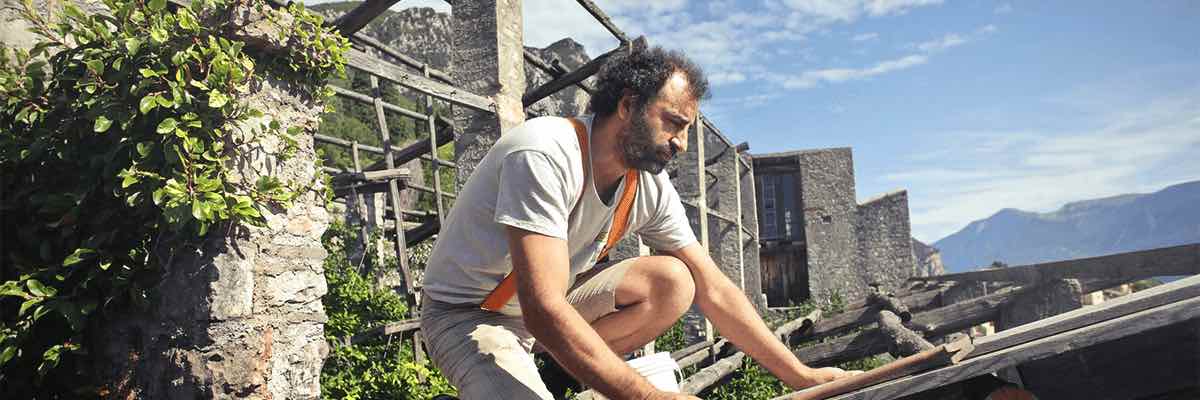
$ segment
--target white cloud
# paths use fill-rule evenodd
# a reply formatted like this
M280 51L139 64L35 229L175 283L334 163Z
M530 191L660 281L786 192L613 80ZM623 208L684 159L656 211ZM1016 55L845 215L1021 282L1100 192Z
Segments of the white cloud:
M875 17L902 14L912 9L924 6L941 4L943 0L783 0L784 4L792 10L803 15L814 18L847 22L852 22L864 15Z
M780 84L786 89L806 89L815 87L823 83L839 83L848 81L864 79L891 72L909 68L926 63L928 58L922 55L910 55L897 59L882 61L872 66L863 68L835 68L805 71L797 75L767 75L768 78Z
M989 33L993 33L997 31L998 29L994 24L990 24L982 27L981 27L975 31L978 33L986 34Z
M851 38L852 41L859 42L875 40L879 37L878 33L871 32L869 33L864 33L856 35Z
M967 42L968 39L956 33L949 33L940 38L917 44L916 48L923 52L930 53L940 51L961 45Z
M908 187L912 206L912 223L914 235L923 240L934 241L959 229L970 221L985 218L1003 208L1013 208L1041 212L1051 211L1071 201L1121 194L1156 190L1167 184L1200 178L1200 159L1193 156L1200 151L1200 94L1189 98L1160 100L1138 109L1110 115L1097 129L1065 134L1049 132L991 132L976 134L954 134L940 144L944 151L938 159L922 159L912 163L913 167L881 177L888 184Z
M1005 14L1009 13L1013 11L1013 6L1009 3L1005 3L999 5L994 8L994 14Z

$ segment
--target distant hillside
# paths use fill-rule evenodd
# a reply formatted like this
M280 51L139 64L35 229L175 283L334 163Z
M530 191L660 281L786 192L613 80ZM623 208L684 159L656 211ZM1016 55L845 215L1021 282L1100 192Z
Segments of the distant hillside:
M973 222L963 229L934 243L934 247L940 249L947 272L971 270L998 261L1013 265L1077 258L1200 242L1200 180L1171 186L1151 194L1129 194L1070 203L1055 212L1037 213L1005 208L989 218Z

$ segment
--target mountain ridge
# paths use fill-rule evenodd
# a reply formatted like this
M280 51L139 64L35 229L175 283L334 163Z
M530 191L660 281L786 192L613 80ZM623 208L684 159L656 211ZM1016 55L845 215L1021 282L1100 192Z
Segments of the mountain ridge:
M935 242L933 246L941 250L946 272L960 272L989 265L995 261L1017 265L1094 256L1200 242L1200 192L1200 180L1172 185L1152 193L1133 193L1069 202L1053 212L1038 213L1011 208L1002 209L987 218L971 222L961 230Z

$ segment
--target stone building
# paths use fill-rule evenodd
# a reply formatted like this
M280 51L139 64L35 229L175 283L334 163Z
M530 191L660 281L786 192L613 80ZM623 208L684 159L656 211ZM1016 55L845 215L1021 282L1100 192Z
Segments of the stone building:
M852 153L850 148L834 148L753 155L757 191L762 280L770 306L784 306L810 299L826 302L836 297L849 302L864 297L870 285L877 284L886 289L894 289L917 272L910 232L907 193L903 190L883 194L858 205L856 199Z

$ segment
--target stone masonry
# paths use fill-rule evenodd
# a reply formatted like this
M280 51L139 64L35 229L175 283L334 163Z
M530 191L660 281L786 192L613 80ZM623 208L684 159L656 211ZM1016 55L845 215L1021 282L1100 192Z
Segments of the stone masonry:
M162 267L163 274L153 283L147 311L113 313L93 321L89 340L94 362L91 368L109 396L127 398L181 399L208 398L314 399L320 396L319 375L327 349L322 329L326 318L320 297L327 292L322 263L327 254L320 241L330 219L323 205L321 180L316 179L315 158L311 136L298 135L299 151L285 160L278 157L283 144L270 138L235 155L231 163L235 177L251 182L266 174L282 180L314 185L298 195L290 209L275 208L265 211L266 227L214 227L204 240L161 239L163 248L172 248L173 255ZM315 132L323 109L303 92L276 81L262 79L253 85L250 96L238 100L268 114L245 125L246 131L274 119L283 123L283 130L296 125L307 132ZM247 41L250 54L268 54L281 49L269 24L263 24L263 16L246 8L237 14L235 38ZM0 22L5 28L0 40L11 46L27 47L33 43L27 33L9 32L23 28L10 7L12 0L5 0ZM97 2L78 2L86 12L105 12Z
M895 289L916 271L911 241L907 197L904 191L888 193L859 205L856 201L855 182L851 148L834 148L753 155L758 185L757 209L763 241L761 267L765 276L787 276L807 282L807 289L788 294L790 301L799 302L805 297L822 302L838 298L844 301L853 301L865 297L871 284L878 284L886 290ZM769 214L764 207L767 201L763 196L771 197L774 205ZM763 282L762 287L774 287Z

